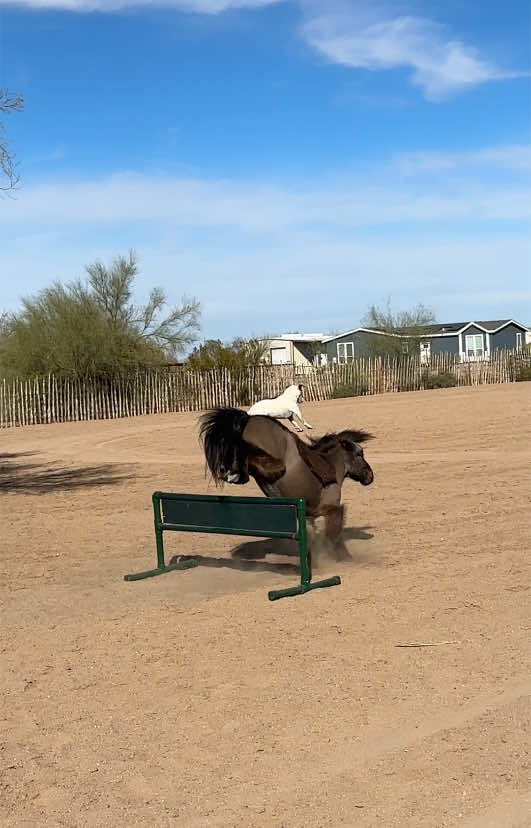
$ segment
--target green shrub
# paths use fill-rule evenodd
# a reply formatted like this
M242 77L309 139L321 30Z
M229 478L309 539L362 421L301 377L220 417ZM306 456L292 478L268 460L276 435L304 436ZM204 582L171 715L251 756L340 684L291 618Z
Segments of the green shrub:
M517 382L527 381L531 381L531 365L523 366L523 365L518 368L515 378Z
M237 401L237 405L245 407L249 406L251 403L249 391L247 387L242 387L237 391L236 395Z
M346 383L338 385L334 388L332 395L331 395L333 399L345 398L359 396L366 394L368 390L367 386L362 382L355 382L353 383Z
M455 375L448 371L447 371L436 374L432 374L426 373L423 379L423 384L425 389L449 388L457 385L457 379Z

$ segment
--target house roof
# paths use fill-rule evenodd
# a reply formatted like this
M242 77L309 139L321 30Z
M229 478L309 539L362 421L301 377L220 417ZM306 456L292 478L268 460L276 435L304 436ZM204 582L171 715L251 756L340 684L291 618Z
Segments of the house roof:
M418 326L418 331L426 335L431 335L445 333L456 333L464 328L469 322L458 322L456 323L436 323L429 325Z
M514 324L524 330L528 330L526 326L511 319L505 319L503 320L473 321L454 323L435 323L431 325L419 326L418 331L420 335L429 336L436 336L457 334L469 327L474 326L491 333L497 331L510 324Z
M302 342L306 341L311 342L319 342L323 340L325 336L323 333L286 333L275 338L279 339L297 342Z
M324 343L336 340L341 338L355 333L360 332L384 335L391 336L398 336L398 333L390 333L380 329L374 328L356 327L358 328L353 329L333 335L324 337L322 340Z
M419 336L452 336L471 326L476 326L490 333L497 331L509 324L513 324L525 331L531 330L527 326L512 319L504 319L502 320L475 321L444 323L435 323L430 325L418 326L417 330ZM297 342L318 342L327 343L359 332L392 336L400 336L400 332L392 333L376 328L357 327L337 334L327 336L322 333L287 333L281 334L275 339Z

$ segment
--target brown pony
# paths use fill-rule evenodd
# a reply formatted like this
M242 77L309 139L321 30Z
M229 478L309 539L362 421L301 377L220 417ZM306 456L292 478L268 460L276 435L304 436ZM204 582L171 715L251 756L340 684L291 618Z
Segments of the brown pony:
M373 437L369 433L357 430L345 430L338 433L331 433L307 443L275 419L260 415L251 416L237 408L217 408L200 417L200 434L208 467L216 484L228 483L245 484L253 477L264 494L269 497L301 497L305 499L307 516L312 524L317 517L325 517L325 541L335 549L338 560L347 554L342 535L343 530L344 508L341 504L341 487L346 477L366 485L371 484L374 477L372 469L366 461L360 444Z

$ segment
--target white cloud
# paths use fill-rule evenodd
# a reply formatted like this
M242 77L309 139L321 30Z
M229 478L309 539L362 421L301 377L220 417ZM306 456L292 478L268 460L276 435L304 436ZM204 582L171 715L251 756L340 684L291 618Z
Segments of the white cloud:
M480 57L476 49L450 37L443 26L426 18L415 16L394 16L377 11L364 3L352 5L341 11L314 12L315 4L309 3L310 12L302 31L309 44L332 62L373 71L405 68L412 71L412 82L423 88L426 99L439 100L461 89L492 80L497 80L516 76L498 68Z
M176 10L201 14L214 14L233 9L255 9L290 1L301 8L304 18L301 33L308 44L332 62L354 68L378 71L402 68L410 70L412 82L423 89L426 98L433 101L440 100L460 90L489 81L507 79L530 74L505 71L480 56L477 49L450 35L445 26L424 17L405 14L397 15L369 0L251 0L0 0L0 5L18 5L39 10L51 9L78 12L113 12L135 7L172 8Z
M323 180L301 186L250 181L212 180L120 174L96 180L54 181L24 186L15 199L0 200L0 247L2 251L2 306L16 306L21 292L33 292L54 279L69 280L83 274L83 265L97 258L108 260L132 246L139 251L142 267L141 291L158 282L167 288L173 302L187 289L204 303L204 334L224 337L290 328L313 330L348 327L357 322L368 304L391 294L397 307L420 300L434 304L441 318L514 316L531 321L530 280L531 240L520 222L531 219L531 200L526 184L523 147L490 147L450 155L425 154L403 174L396 159L363 172L363 178L344 175L339 183ZM478 159L523 166L512 185L474 174ZM437 180L432 170L434 164L452 169Z
M499 168L524 172L531 172L531 145L509 145L505 146L456 152L418 152L399 155L395 160L396 167L405 174L417 174L421 172L446 172L462 168Z
M211 14L217 13L231 9L244 8L258 8L273 4L283 0L0 0L0 5L19 5L35 9L49 9L80 12L111 12L133 7L148 6L161 8L165 7L183 11Z
M345 330L357 323L370 303L383 301L390 293L394 308L407 308L419 300L433 305L442 321L472 318L495 318L514 317L523 322L531 322L531 293L524 269L531 255L531 241L527 238L454 240L450 238L349 240L318 238L312 233L283 235L265 238L257 248L244 252L238 241L221 247L201 240L184 246L176 233L171 240L139 241L136 228L130 233L140 257L139 300L143 300L153 283L166 287L171 302L177 302L184 291L199 297L203 305L203 336L228 337L295 330ZM56 279L67 281L83 275L83 266L97 258L109 261L118 253L126 252L128 245L119 242L99 244L96 237L60 241L53 237L19 241L16 250L3 251L2 270L9 277L3 290L2 306L16 308L21 293L31 293ZM507 287L508 291L500 288L500 272Z
M374 182L344 181L341 185L325 184L304 188L254 183L146 176L138 174L118 174L99 180L87 180L26 186L17 199L0 201L0 223L32 222L73 224L78 222L115 224L134 221L175 222L184 227L207 228L233 227L248 233L262 233L289 227L320 225L348 228L417 222L504 220L525 220L531 218L531 200L529 190L525 185L492 187L484 184L454 183L443 191L415 181L397 180L384 184L385 176Z

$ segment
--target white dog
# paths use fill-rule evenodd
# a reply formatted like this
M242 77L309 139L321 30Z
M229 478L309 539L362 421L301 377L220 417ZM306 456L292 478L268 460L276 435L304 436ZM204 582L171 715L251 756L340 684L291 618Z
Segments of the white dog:
M290 385L284 392L275 398L262 400L252 405L248 412L249 415L266 415L280 420L285 419L289 420L298 432L304 431L297 423L294 418L297 417L306 428L311 429L312 427L309 423L304 420L298 405L303 399L303 385Z

